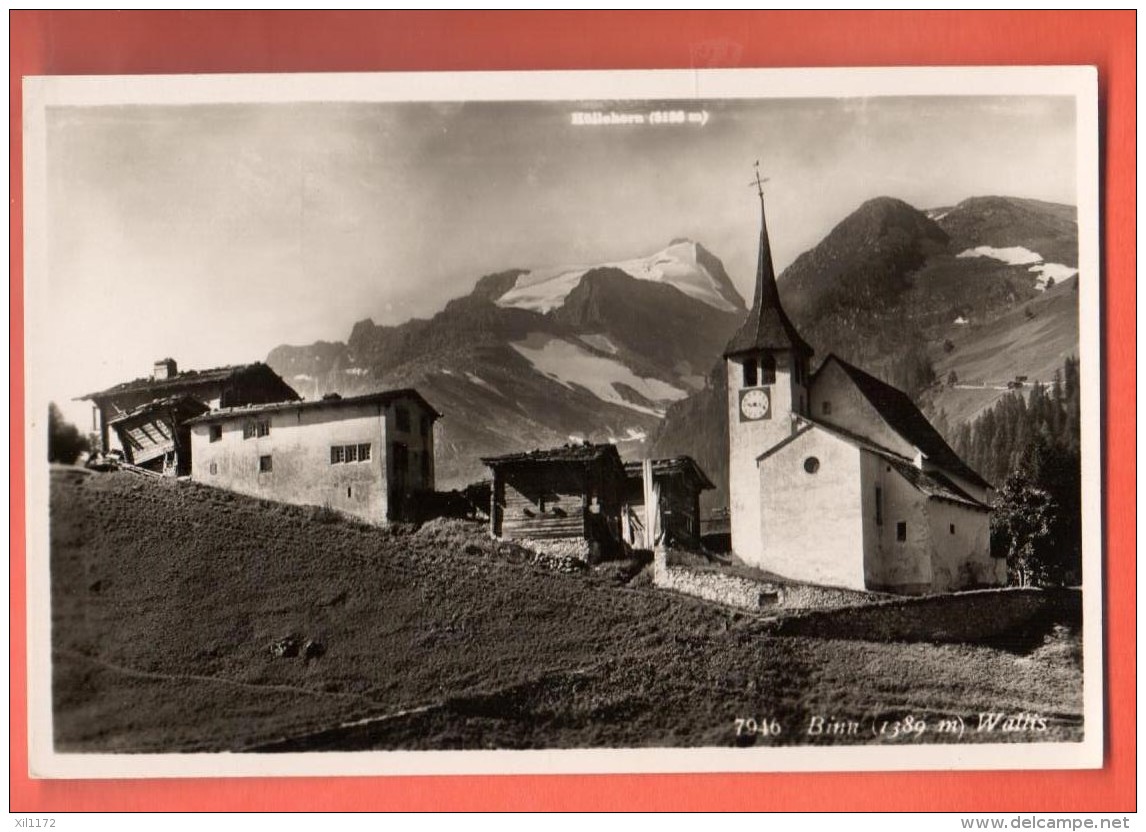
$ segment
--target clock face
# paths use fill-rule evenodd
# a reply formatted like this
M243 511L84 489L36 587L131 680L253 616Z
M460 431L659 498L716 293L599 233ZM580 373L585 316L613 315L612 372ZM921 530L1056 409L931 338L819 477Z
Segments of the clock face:
M753 421L770 418L770 398L769 391L764 389L753 389L741 392L740 403L740 409L741 421Z

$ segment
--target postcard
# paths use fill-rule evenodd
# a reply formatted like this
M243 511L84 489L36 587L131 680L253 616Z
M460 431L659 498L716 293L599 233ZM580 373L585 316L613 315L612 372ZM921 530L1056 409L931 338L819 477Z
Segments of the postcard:
M638 71L27 78L24 85L30 766L36 778L398 774L1095 768L1103 761L1103 691L1097 76L1085 67Z

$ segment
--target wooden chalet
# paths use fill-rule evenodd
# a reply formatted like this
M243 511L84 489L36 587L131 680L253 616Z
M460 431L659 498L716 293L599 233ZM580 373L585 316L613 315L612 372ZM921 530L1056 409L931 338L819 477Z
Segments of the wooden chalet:
M261 362L202 370L180 371L174 359L166 358L155 362L150 376L119 384L107 389L79 397L93 402L93 429L100 433L100 450L104 453L120 448L128 459L131 450L121 442L121 429L113 429L114 425L134 421L138 415L137 411L162 401L190 397L210 409L299 400L299 394L267 365Z
M527 541L534 547L557 554L570 555L591 561L611 556L622 550L620 517L625 486L625 468L614 445L586 443L482 459L492 472L490 531L498 539Z
M655 493L659 494L660 527L663 531L665 543L694 547L700 544L701 532L699 499L702 491L716 487L690 456L680 456L672 458L653 460L651 464ZM649 540L645 528L644 512L646 487L643 479L642 462L625 463L626 480L623 522L626 543L636 548L651 549L653 542Z
M173 475L187 475L191 473L191 447L190 428L183 423L208 411L208 407L193 396L179 395L164 398L145 403L110 420L107 426L116 433L126 461L138 466Z

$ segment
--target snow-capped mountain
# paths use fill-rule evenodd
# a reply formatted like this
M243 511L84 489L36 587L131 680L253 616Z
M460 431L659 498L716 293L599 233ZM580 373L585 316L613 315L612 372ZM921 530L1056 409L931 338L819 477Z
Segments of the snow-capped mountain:
M687 296L724 312L734 312L742 307L742 301L721 266L710 271L707 265L717 266L700 245L688 240L676 240L664 249L649 256L594 266L571 266L542 268L520 273L511 287L496 300L497 305L547 313L562 306L587 273L594 269L616 269L635 279L672 286Z
M367 319L356 324L347 342L277 347L267 361L307 398L331 392L351 394L399 386L416 386L445 416L438 429L438 473L442 486L462 485L484 475L480 456L560 444L576 439L617 442L634 456L671 405L704 386L709 368L746 309L719 259L692 241L675 241L654 255L589 267L559 267L501 272L480 278L470 295L454 300L430 320L413 320L398 326L379 326Z

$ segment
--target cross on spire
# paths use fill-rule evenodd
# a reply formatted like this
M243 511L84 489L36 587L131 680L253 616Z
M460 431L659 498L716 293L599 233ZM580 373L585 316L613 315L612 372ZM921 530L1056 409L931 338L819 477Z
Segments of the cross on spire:
M755 186L762 201L763 198L763 188L762 190L763 183L769 181L769 177L760 178L759 162L757 159L754 164L755 172L755 176L754 181L750 183L750 186Z

